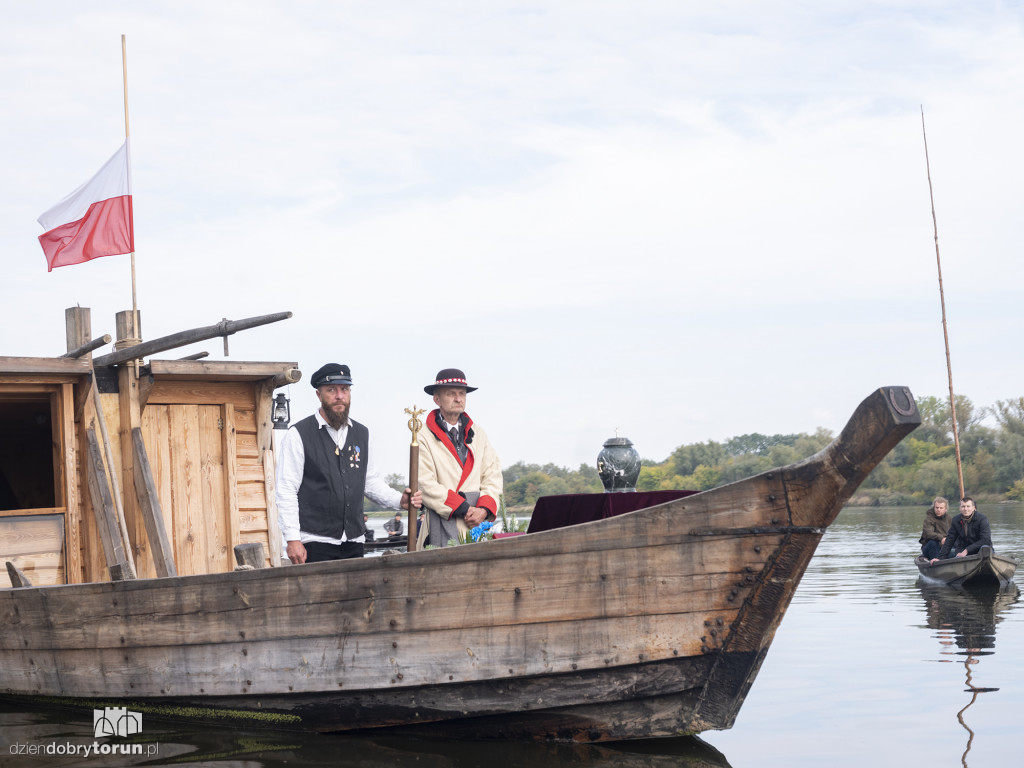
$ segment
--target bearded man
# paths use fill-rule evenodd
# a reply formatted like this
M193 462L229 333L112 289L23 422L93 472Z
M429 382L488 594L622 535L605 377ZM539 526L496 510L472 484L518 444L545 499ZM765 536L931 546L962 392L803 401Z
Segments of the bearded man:
M319 410L288 429L279 446L276 498L281 530L287 543L286 552L292 564L363 557L366 530L363 512L363 495L388 509L409 509L410 500L417 508L422 500L420 492L412 493L408 487L402 494L388 486L376 468L368 428L350 418L352 377L348 365L328 363L314 373L310 380L320 404Z

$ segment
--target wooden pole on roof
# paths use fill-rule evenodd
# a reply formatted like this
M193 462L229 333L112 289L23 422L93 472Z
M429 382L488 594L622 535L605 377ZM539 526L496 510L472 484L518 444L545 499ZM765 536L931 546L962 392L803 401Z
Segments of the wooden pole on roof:
M132 213L132 199L133 192L132 188L131 165L130 132L128 98L127 64L126 47L126 36L121 34L124 104L127 168L127 183L128 187L130 224L133 249L130 255L131 263L132 309L135 319L135 328L139 327L137 315L138 311L136 289L136 279L134 241L134 221Z
M934 235L943 330L948 377L949 395L956 462L959 486L960 498L964 497L964 485L956 411L953 379L944 296L936 217L925 128L923 104L921 108L922 123L927 175L929 188Z

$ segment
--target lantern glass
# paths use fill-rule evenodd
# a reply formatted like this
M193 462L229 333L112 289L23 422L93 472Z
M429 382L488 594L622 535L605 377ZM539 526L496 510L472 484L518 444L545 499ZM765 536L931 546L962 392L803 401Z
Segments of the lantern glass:
M287 429L290 421L290 402L284 393L280 393L276 395L273 405L272 420L274 429Z

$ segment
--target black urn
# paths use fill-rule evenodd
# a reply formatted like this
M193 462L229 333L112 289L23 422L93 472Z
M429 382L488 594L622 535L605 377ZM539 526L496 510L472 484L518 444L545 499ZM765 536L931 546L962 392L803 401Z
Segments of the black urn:
M641 466L641 459L630 440L624 437L613 437L606 440L597 459L597 468L606 493L617 492L635 492Z

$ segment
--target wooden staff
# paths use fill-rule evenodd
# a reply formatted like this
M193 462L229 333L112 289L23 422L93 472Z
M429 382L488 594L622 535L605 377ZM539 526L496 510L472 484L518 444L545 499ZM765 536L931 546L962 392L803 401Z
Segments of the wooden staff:
M418 433L423 425L418 417L426 411L418 409L414 405L411 409L406 407L405 412L411 416L408 422L408 426L412 434L410 448L409 486L411 494L415 494L418 484L418 460L419 454ZM407 551L412 552L416 550L418 531L417 518L418 510L412 505L411 496L408 513L407 538Z
M922 120L922 130L926 160L926 168L930 195L937 265L944 340L948 377L949 395L957 472L959 485L960 497L964 497L964 483L956 412L953 380L944 297L936 218L930 173L930 167L925 129L923 104L921 108Z

